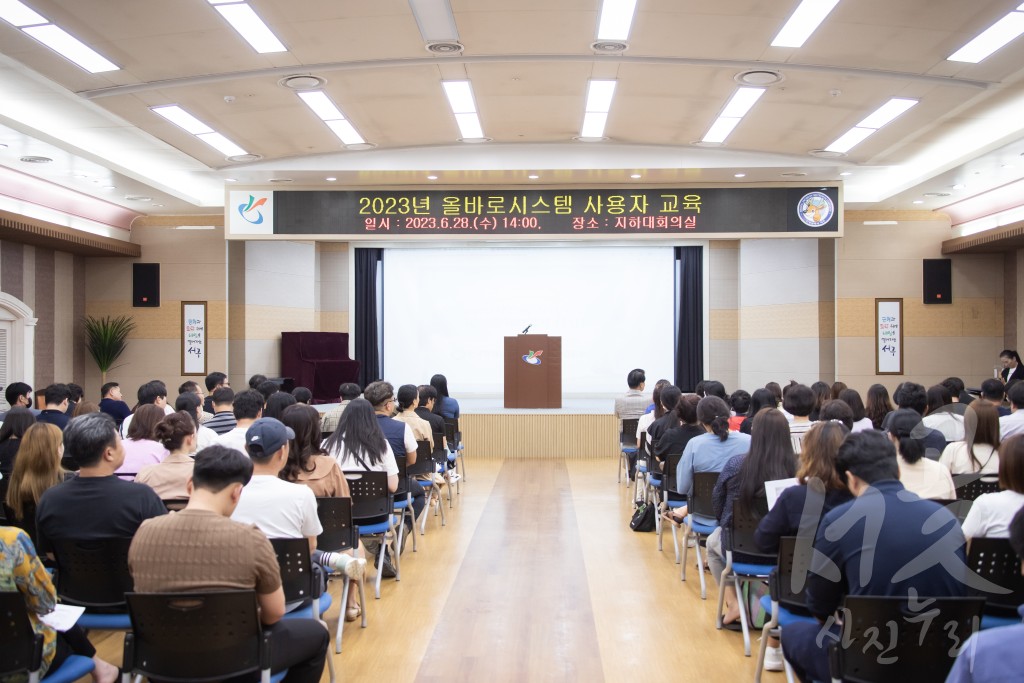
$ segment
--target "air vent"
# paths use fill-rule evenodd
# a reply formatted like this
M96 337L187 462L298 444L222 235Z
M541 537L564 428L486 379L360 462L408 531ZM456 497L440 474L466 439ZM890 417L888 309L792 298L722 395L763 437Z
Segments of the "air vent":
M351 151L362 151L374 149L377 144L364 142L365 143L356 143L345 145L344 146L345 149Z
M846 157L846 153L821 149L809 150L808 154L815 157L820 158L830 159Z
M253 162L263 159L262 155L249 153L251 154L231 155L225 159L230 162L240 163Z
M709 141L697 140L690 143L693 146L701 147L706 148L714 148L723 146L723 143L719 142L713 142Z
M138 195L126 195L123 199L130 201L144 202L148 202L152 201L152 198L148 196Z
M803 177L807 176L807 172L784 172L779 175L786 177Z
M785 76L781 73L776 71L760 69L742 71L734 76L734 81L742 85L758 87L765 87L777 84L785 80Z
M609 138L606 136L594 137L596 136L575 136L571 139L578 142L584 142L588 143L597 142L607 141Z
M454 41L438 41L436 42L430 42L425 45L425 49L432 54L449 55L463 53L464 47L461 43Z
M928 197L947 197L951 196L951 193L945 192L928 192L923 194L923 196Z
M591 44L591 49L595 52L601 54L615 54L624 52L628 49L628 45L626 42L618 41L597 41Z
M326 79L308 74L306 75L294 75L285 77L277 82L283 87L298 91L314 90L322 87L327 83Z
M463 143L470 144L479 144L489 142L493 139L489 137L475 137L473 138L459 138L458 141Z
M293 182L293 179L289 178L271 178L268 182L275 183L289 183Z
M53 161L53 159L48 157L40 156L22 156L19 161L26 163L40 164L49 163Z

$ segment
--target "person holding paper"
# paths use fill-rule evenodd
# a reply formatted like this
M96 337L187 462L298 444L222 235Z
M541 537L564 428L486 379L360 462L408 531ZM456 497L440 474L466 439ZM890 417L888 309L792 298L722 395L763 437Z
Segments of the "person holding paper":
M38 556L31 540L26 533L15 527L0 526L0 592L20 592L24 598L27 612L34 632L43 636L43 658L40 673L43 677L48 671L57 669L70 655L75 654L92 658L96 667L91 677L98 683L112 683L118 680L118 668L98 657L94 648L81 628L75 625L61 634L41 621L41 616L53 612L57 605L56 592L50 577Z

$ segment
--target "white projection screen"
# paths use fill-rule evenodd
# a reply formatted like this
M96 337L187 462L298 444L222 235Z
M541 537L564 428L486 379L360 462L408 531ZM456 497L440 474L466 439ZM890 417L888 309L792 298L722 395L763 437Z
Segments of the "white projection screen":
M658 378L673 379L675 262L673 247L573 246L487 247L385 249L383 259L383 367L385 378L394 383L423 384L436 372L446 375L452 395L501 396L503 391L503 337L517 334L532 323L530 332L562 337L563 396L594 397L619 394L626 390L625 377L631 368L644 367L651 387Z

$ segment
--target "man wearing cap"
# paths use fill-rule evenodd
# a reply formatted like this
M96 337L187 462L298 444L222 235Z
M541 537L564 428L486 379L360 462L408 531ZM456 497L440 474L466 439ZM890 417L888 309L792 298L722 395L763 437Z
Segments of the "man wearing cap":
M317 537L323 530L318 517L316 499L312 489L302 484L284 481L277 476L288 460L290 440L296 438L293 430L274 418L258 418L245 432L245 448L253 464L253 477L243 489L237 506L231 516L232 520L257 526L268 538L307 538L314 561L342 572L353 578L359 579L364 574L365 560L340 553L327 553L315 550Z

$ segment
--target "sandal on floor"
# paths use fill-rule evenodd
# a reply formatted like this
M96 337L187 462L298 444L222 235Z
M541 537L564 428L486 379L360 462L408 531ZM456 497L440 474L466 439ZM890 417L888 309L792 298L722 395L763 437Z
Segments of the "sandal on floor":
M345 621L350 622L357 620L362 614L362 610L360 606L356 605L356 606L346 608Z

